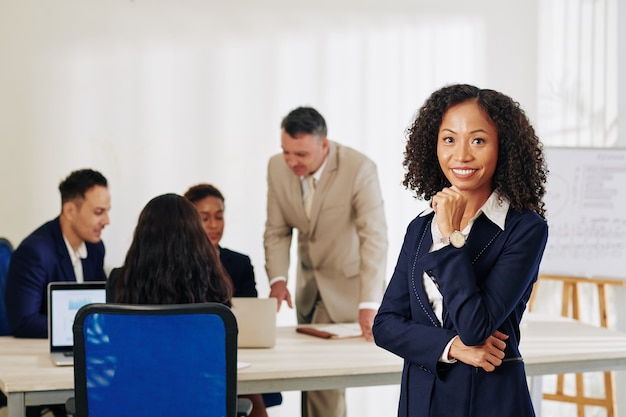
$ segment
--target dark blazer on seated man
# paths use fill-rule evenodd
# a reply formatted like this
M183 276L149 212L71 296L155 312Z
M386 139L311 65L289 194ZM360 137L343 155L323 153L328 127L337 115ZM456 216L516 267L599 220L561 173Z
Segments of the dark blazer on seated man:
M91 169L80 169L73 172L58 185L61 196L61 213L57 218L46 223L26 238L13 253L9 267L5 292L7 316L11 334L16 337L41 338L48 338L47 309L47 284L54 281L104 281L106 277L103 269L105 249L101 239L101 233L109 223L110 197L107 180L102 174Z
M17 337L44 338L48 337L47 310L47 286L49 282L58 281L76 281L74 269L61 230L58 217L44 224L25 239L14 252L11 259L7 280L6 296L7 312L11 333ZM103 268L105 249L102 241L94 244L85 241L88 257L82 260L84 281L104 281L106 277Z

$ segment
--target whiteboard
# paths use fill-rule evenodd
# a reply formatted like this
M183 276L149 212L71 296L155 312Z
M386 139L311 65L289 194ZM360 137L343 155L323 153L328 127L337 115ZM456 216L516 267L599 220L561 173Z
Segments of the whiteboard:
M541 273L552 274L621 278L626 277L626 149L616 148L574 148L546 147L544 151L549 171L545 199L549 232L549 238L540 268Z

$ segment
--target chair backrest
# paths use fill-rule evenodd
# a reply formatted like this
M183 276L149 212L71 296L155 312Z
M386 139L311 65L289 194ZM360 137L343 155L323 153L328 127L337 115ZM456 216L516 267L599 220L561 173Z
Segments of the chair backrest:
M154 305L90 304L83 307L77 312L74 323L74 364L76 416L80 417L149 416L207 416L236 417L237 349L237 324L234 316L228 307L215 303L177 305Z
M6 281L10 259L13 252L13 247L10 242L4 238L0 238L0 336L10 335L10 333L6 311L5 299L6 287Z

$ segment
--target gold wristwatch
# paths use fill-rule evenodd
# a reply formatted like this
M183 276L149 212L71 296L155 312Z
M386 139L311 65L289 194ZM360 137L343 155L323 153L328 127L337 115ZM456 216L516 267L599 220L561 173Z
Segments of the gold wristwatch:
M456 230L452 232L452 234L448 237L443 237L441 240L442 243L446 245L449 244L456 248L461 248L465 245L466 239L464 235L459 231Z

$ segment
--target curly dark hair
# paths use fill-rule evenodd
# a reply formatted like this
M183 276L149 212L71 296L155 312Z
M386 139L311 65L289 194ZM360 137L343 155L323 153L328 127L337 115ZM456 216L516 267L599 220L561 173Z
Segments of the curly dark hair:
M220 261L217 253L203 229L197 212L192 203L183 197L176 194L164 194L151 200L141 212L134 234L133 240L127 253L124 266L120 267L114 290L114 301L119 303L142 304L174 304L216 302L229 305L233 290L231 282Z
M497 128L499 144L498 159L491 187L509 201L511 208L517 211L528 209L536 212L545 218L545 209L543 199L545 192L545 184L548 171L543 154L543 147L525 113L515 101L500 92L464 84L457 84L444 87L434 92L419 110L412 125L407 129L407 141L403 164L406 170L403 185L415 192L415 197L428 201L443 188L451 186L438 163L437 150L437 140L440 126L444 115L450 107L471 100L476 101L493 121Z

